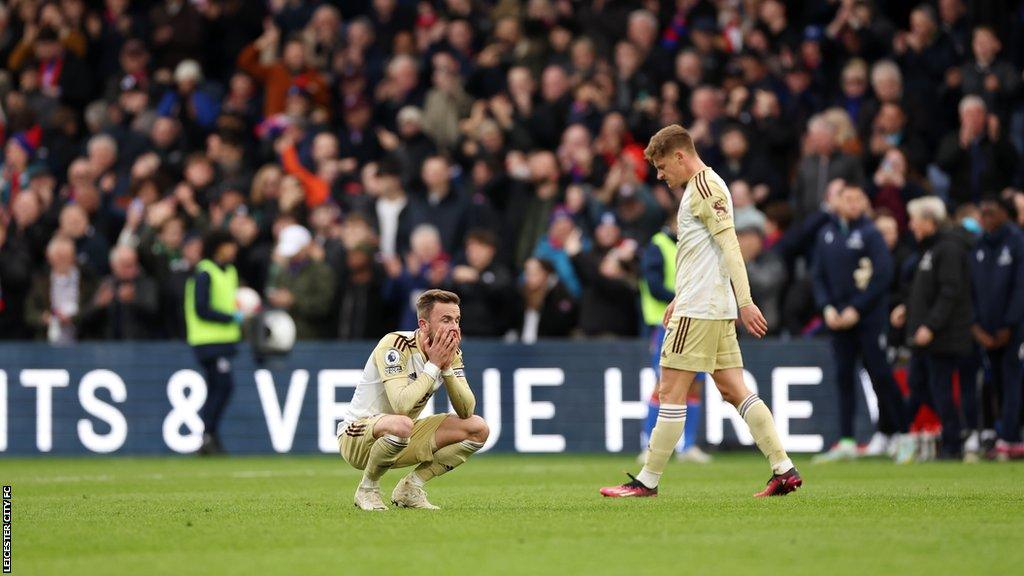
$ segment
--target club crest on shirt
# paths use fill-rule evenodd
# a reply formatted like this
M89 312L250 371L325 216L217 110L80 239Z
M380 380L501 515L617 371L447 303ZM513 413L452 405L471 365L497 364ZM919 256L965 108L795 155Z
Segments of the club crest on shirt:
M715 214L716 220L720 221L728 217L729 212L724 199L719 198L714 200L715 201L711 204Z
M920 262L919 269L927 271L932 269L932 252L928 250L922 257Z
M854 231L851 235L847 241L847 247L852 250L859 250L864 248L864 242L860 231Z
M1004 246L996 263L1000 266L1007 266L1012 265L1013 259L1008 247Z
M398 366L401 360L401 356L398 350L393 347L386 352L384 356L385 366Z

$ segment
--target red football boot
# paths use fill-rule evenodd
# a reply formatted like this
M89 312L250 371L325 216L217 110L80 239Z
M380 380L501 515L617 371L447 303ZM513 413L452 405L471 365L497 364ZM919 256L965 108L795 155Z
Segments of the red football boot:
M628 497L655 497L658 493L657 487L650 489L632 475L627 473L631 481L622 485L611 487L605 487L600 490L601 495L605 497L621 498Z
M793 492L802 485L802 479L795 467L782 474L774 474L767 483L766 488L753 496L757 497L783 496Z

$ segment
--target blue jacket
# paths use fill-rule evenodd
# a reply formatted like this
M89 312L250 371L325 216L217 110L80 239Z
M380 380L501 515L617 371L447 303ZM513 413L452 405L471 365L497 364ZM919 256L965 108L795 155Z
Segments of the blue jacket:
M191 103L194 107L196 115L195 122L203 128L212 128L216 122L220 111L220 104L211 96L197 89L190 96ZM180 94L174 90L168 90L157 105L157 115L178 117L179 108L182 103Z
M559 278L574 298L579 298L582 293L582 286L571 259L564 249L553 247L546 234L538 243L532 255L533 257L551 262ZM586 252L591 248L588 240L584 239L582 252Z
M992 333L1001 329L1019 327L1024 320L1024 234L1012 224L1007 224L993 232L983 234L975 247L970 259L972 280L972 295L977 323L986 331Z
M830 305L840 312L848 306L854 306L861 318L861 324L884 325L888 314L888 290L893 276L893 261L883 238L869 218L863 217L844 226L835 217L819 231L813 252L812 275L814 297L820 310ZM869 282L864 290L858 290L853 276L862 258L869 258L873 271Z

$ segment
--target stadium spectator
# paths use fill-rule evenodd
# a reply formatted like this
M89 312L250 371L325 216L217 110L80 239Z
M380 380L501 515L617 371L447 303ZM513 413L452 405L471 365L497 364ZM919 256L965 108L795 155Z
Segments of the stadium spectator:
M318 107L327 107L329 98L329 92L325 80L317 70L309 66L306 61L306 49L300 36L287 38L281 48L281 56L278 57L278 44L281 38L281 30L272 23L268 23L260 37L244 48L238 56L238 67L264 86L264 117L268 119L285 112L288 94L294 87L308 94Z
M1014 148L1004 136L1004 131L997 116L989 114L984 100L980 96L970 95L964 97L959 104L960 126L958 132L947 134L942 140L936 154L936 163L950 178L950 200L957 205L966 202L977 202L986 191L1001 190L1009 184L1019 156Z
M432 224L422 224L414 228L410 240L410 249L404 260L394 257L385 261L386 269L391 280L385 288L385 296L388 300L399 303L400 312L399 321L400 329L407 330L415 329L416 321L416 312L413 304L416 294L425 290L441 286L450 273L450 256L444 252L439 231Z
M582 231L576 227L573 215L567 208L560 206L552 212L551 219L547 234L539 241L531 257L533 257L550 262L554 267L560 279L574 297L579 297L582 292L579 274L572 262L572 257L576 254L570 253L570 245L578 251L589 247L589 240L582 237Z
M442 156L432 156L423 161L420 176L424 187L422 193L414 196L410 204L413 222L431 224L437 227L441 235L443 250L449 254L455 254L460 249L469 224L469 206L464 195L452 183L451 168L447 159Z
M92 79L87 64L61 41L59 31L50 25L39 26L43 22L31 22L25 32L21 41L10 54L8 61L8 69L21 76L23 84L28 76L28 83L39 92L37 101L40 111L53 110L58 103L81 109L87 104L92 88Z
M818 210L825 198L827 184L836 179L841 179L853 185L862 185L864 180L862 167L856 158L837 150L836 127L822 116L815 116L808 122L804 154L798 165L794 179L792 201L798 218L801 219Z
M623 307L619 302L637 302L639 271L636 241L623 238L614 214L609 212L602 215L595 231L593 248L584 252L579 237L572 237L566 249L582 286L580 306L580 328L584 335L591 337L604 336L637 336L640 322L637 306Z
M41 202L38 195L31 191L19 193L10 205L10 226L7 232L9 242L27 251L34 261L42 257L45 251L48 239L51 232L43 218Z
M559 279L550 262L530 257L525 263L522 284L520 289L521 305L516 325L519 340L527 344L533 344L540 338L567 337L576 325L578 312L576 302Z
M156 111L161 116L174 118L179 121L189 139L189 143L194 147L202 145L202 136L214 126L219 113L219 103L212 97L200 88L203 81L203 75L199 63L194 60L183 60L176 66L174 73L174 87L165 92L158 104Z
M386 275L381 265L374 260L375 247L372 243L361 242L345 250L345 269L344 282L339 283L338 306L338 338L342 340L372 340L389 329L387 303L382 296Z
M1020 62L1015 18L953 0L911 7L898 3L832 2L804 10L776 0L743 7L732 3L688 2L655 11L622 3L516 3L419 2L200 2L68 2L22 2L0 13L0 59L8 65L0 100L0 137L5 155L0 173L0 219L7 227L6 249L29 253L33 276L43 271L45 246L58 231L60 215L69 204L85 211L88 249L101 272L107 265L105 244L138 246L144 267L164 270L163 257L150 261L163 233L171 241L175 273L151 272L163 298L176 298L188 259L183 251L209 230L227 230L239 242L238 271L245 284L263 292L269 280L276 230L293 223L311 230L337 280L326 323L352 334L377 325L339 311L345 299L405 268L413 227L430 223L441 233L443 250L459 261L469 227L490 228L500 240L495 260L517 276L540 244L551 243L553 211L563 205L584 242L592 241L602 213L613 212L623 236L645 246L662 224L671 199L639 153L645 140L667 123L690 126L703 154L730 183L738 213L754 205L770 216L764 245L786 263L782 335L815 335L820 325L810 298L807 247L827 216L820 208L829 181L840 178L868 187L874 206L896 216L900 247L907 245L906 203L932 193L959 204L1020 184ZM370 222L378 236L340 245L354 214ZM158 324L168 336L182 331L162 308ZM572 282L558 248L540 255L555 260L566 283ZM349 258L363 285L346 296ZM614 302L619 317L635 314L634 300ZM953 115L962 99L966 109L959 125ZM371 245L375 264L363 261ZM503 307L517 307L511 292Z
M117 245L110 251L109 260L110 275L102 279L98 286L90 304L81 313L82 323L104 340L144 340L159 337L159 292L155 281L141 271L136 249L125 245Z
M24 249L8 241L7 236L7 225L0 221L0 339L9 340L27 339L29 334L25 320L25 301L31 284L32 262L29 253Z
M74 244L68 239L58 235L50 241L46 249L46 260L50 269L37 275L33 282L25 307L25 322L37 338L56 344L68 344L79 340L83 335L83 315L91 305L97 282L92 273L77 266L75 260Z
M775 252L765 249L766 219L762 213L751 207L749 210L735 212L734 222L741 253L745 262L752 296L763 312L768 326L768 335L777 335L781 327L781 315L782 293L787 280L786 268L782 260Z
M323 260L323 249L313 241L310 231L298 224L290 224L281 229L274 252L274 259L266 291L267 301L271 306L285 310L293 317L296 325L296 338L300 340L324 339L332 336L334 325L330 318L331 307L334 302L336 286L335 274Z
M60 212L59 226L56 233L75 242L76 258L80 265L89 268L92 273L99 275L106 274L109 270L109 244L107 240L96 233L89 223L88 216L84 208L77 204L69 204Z
M815 300L830 331L837 373L840 434L839 441L828 451L816 458L820 463L857 458L858 454L853 432L858 360L862 362L870 377L879 405L878 432L888 437L896 436L897 462L907 463L912 459L915 446L907 434L909 428L903 408L903 401L887 360L884 336L887 330L888 296L893 274L893 264L887 245L867 213L869 205L866 194L858 187L847 184L839 194L835 219L820 230L816 243L813 273Z
M987 108L995 114L1006 124L1020 94L1021 76L1010 62L1000 58L1002 43L992 28L985 26L975 27L972 35L971 48L974 57L972 62L965 63L960 67L961 89L964 94L982 96ZM957 76L953 74L954 81Z
M409 250L411 232L415 225L407 194L401 182L401 173L398 164L387 159L373 170L364 171L364 185L371 197L376 197L374 210L369 214L380 237L380 251L386 258L404 254Z
M971 330L975 340L981 347L991 371L991 380L985 384L993 390L987 397L997 401L999 439L994 446L994 456L1003 460L1021 453L1020 418L1022 383L1022 361L1018 353L1024 345L1024 337L1021 333L1024 320L1024 237L1012 221L1016 211L1008 202L989 196L981 202L981 223L984 230L971 261L971 272L974 308L976 321ZM965 452L979 452L980 444L976 426L970 426L970 435L965 444ZM977 415L973 413L974 419L968 418L969 423L977 423Z
M505 305L514 289L513 278L506 267L496 260L498 238L491 231L478 229L469 232L465 240L464 261L455 265L452 269L448 283L448 288L459 295L461 300L460 308L462 314L461 329L464 336L499 337L506 333L512 321Z
M906 155L901 148L890 148L884 154L875 171L868 189L872 205L877 209L885 209L895 218L899 233L904 233L907 229L908 218L906 212L906 203L925 194L924 189L916 183L911 174Z
M775 171L766 162L763 158L750 152L748 140L742 128L738 126L731 126L723 131L721 139L721 152L724 162L716 169L725 181L732 187L734 182L741 181L751 188L751 195L755 203L762 204L770 198L778 198L784 193Z
M509 155L509 173L515 181L510 192L506 212L506 245L505 249L510 261L518 268L532 254L553 216L560 192L558 166L556 157L552 152L538 151L525 158L520 155Z
M973 317L968 252L969 242L961 232L947 224L945 205L940 198L930 196L913 200L908 205L911 230L919 246L919 254L905 301L892 311L892 323L898 327L905 325L908 343L912 348L908 379L911 390L908 414L915 414L922 403L929 403L939 416L942 424L941 458L959 458L961 454L960 416L953 399L953 373L962 357L970 352Z

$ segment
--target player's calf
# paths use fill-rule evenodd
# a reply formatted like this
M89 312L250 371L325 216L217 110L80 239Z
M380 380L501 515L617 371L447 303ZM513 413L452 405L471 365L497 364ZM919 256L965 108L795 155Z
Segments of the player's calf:
M439 447L433 454L431 461L424 462L399 482L392 495L392 502L399 507L434 509L438 508L427 500L424 488L425 483L454 469L468 460L470 456L481 449L489 436L489 428L483 418L475 415L465 419L449 416L435 434L435 442Z
M370 449L363 475L354 497L355 505L365 510L386 510L380 492L379 481L385 472L394 466L401 452L408 446L413 427L413 421L406 416L392 415L380 419L374 427L373 433L376 439Z

